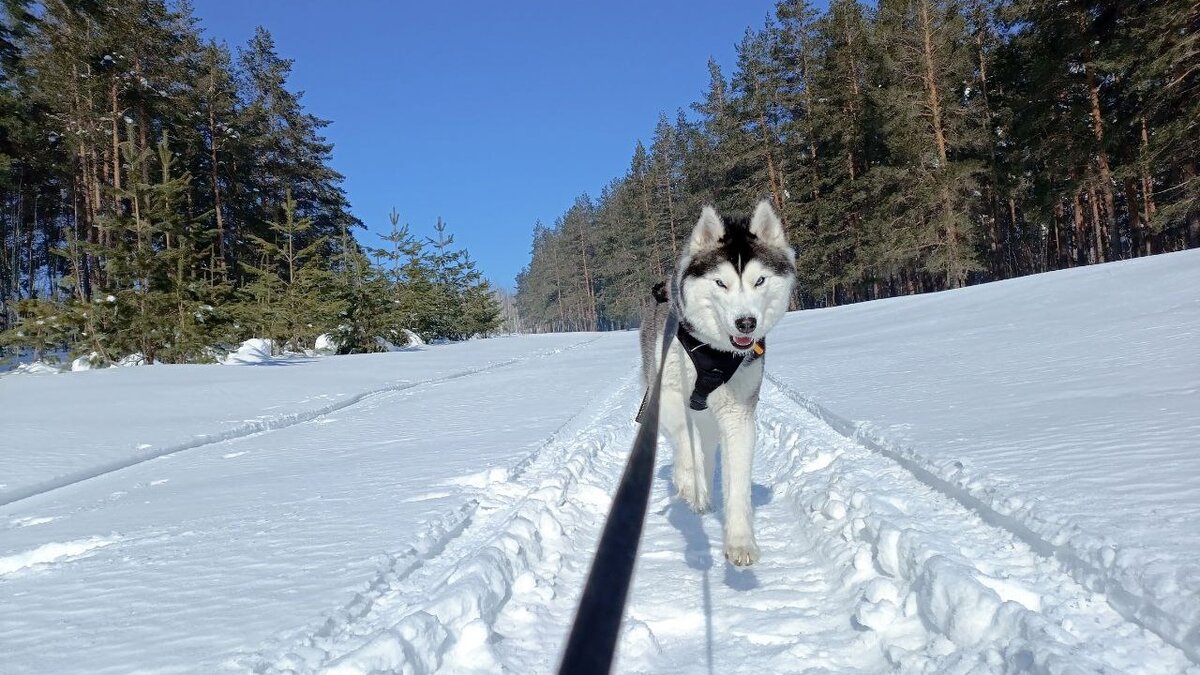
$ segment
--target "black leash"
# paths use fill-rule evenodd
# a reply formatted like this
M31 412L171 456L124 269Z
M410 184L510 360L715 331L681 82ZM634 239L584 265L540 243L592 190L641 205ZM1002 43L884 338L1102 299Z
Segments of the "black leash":
M661 386L666 359L678 328L677 314L672 310L668 315L663 337L662 355L655 383L644 406L641 423L605 525L579 605L559 669L560 675L606 675L610 672L636 558L652 483L657 441Z

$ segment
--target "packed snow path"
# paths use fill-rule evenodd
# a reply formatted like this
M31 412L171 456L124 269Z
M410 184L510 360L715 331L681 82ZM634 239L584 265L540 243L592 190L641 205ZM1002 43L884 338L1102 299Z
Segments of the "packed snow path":
M753 494L763 563L740 570L722 561L720 512L700 517L669 495L669 452L660 456L658 476L621 644L618 672L794 672L811 669L833 672L988 672L1001 671L1161 673L1198 671L1180 651L1120 616L1105 602L1004 530L992 527L950 498L925 486L898 464L838 434L774 386L768 384L760 418L760 453ZM341 608L231 665L260 672L553 672L632 433L629 419L641 395L632 379L600 406L595 420L568 438L556 438L514 478L493 484L461 512L433 525L417 547L383 567L372 583Z

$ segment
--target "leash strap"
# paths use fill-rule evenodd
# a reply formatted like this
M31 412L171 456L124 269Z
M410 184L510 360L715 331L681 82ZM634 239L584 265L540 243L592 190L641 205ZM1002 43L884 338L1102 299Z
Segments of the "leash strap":
M559 670L560 675L607 675L611 668L636 559L653 477L658 431L661 386L666 358L678 327L678 319L673 309L667 317L658 372L653 388L644 400L640 426L608 516L576 614Z

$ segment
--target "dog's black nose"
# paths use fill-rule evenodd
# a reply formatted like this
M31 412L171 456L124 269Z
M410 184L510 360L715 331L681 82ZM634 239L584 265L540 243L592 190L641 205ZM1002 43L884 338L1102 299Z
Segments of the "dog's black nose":
M758 321L753 317L742 317L735 320L735 325L740 332L747 334L753 333Z

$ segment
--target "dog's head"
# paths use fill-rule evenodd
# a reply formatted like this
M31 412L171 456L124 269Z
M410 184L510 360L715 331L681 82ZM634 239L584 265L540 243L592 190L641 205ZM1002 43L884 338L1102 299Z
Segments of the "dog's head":
M758 204L751 219L722 219L712 207L704 208L686 246L677 271L680 292L679 307L682 319L688 323L697 338L717 348L736 352L750 350L786 312L795 276L795 254L788 242L781 223L767 200Z

